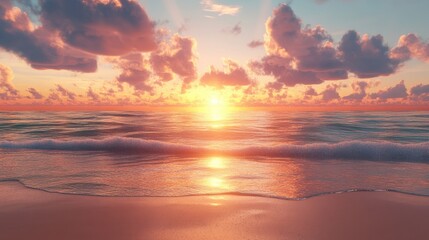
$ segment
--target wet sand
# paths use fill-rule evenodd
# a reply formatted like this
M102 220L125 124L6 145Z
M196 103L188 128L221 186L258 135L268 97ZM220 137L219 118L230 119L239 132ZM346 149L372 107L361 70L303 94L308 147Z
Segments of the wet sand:
M90 240L185 239L189 240L198 239L301 239L305 240L366 239L404 239L425 240L429 239L429 197L422 197L390 192L360 192L325 195L299 201L283 200L258 197L225 195L164 198L146 198L98 197L56 194L26 188L17 183L0 183L0 239L15 240L55 240Z

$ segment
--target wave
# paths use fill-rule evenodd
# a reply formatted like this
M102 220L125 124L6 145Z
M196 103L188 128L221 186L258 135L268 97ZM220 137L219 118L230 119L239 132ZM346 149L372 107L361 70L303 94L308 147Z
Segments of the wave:
M46 150L73 151L100 151L124 153L155 154L178 155L189 155L193 156L213 154L231 156L251 156L284 157L314 159L349 159L381 161L398 161L429 162L429 142L406 144L387 142L347 141L336 143L314 143L301 145L287 144L282 144L271 146L262 146L258 145L238 148L230 148L226 149L202 147L194 145L178 144L160 141L121 137L114 137L98 140L94 139L65 141L61 140L48 139L16 142L17 141L0 141L0 149L23 149Z

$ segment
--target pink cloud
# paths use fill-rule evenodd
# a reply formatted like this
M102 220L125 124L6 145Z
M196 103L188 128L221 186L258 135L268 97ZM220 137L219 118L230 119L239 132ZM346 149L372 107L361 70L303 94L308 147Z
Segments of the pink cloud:
M116 78L119 83L126 83L133 87L136 91L143 92L150 92L154 89L148 82L151 75L151 72L149 68L149 64L147 60L145 60L141 53L130 53L132 54L125 55L111 61L121 70L120 75Z
M318 26L311 28L303 28L301 21L294 13L290 6L282 3L279 7L274 10L273 16L268 19L266 23L266 40L265 44L268 55L258 62L253 62L251 65L252 69L267 75L272 75L280 82L287 86L293 86L297 84L317 84L321 83L325 80L338 80L347 78L347 72L344 68L342 63L335 48L331 37L322 27Z
M218 70L212 66L210 71L206 73L201 77L200 82L203 85L213 86L219 88L226 86L243 86L250 85L253 81L248 75L244 68L241 67L236 63L230 60L226 60L225 63L226 68L226 72Z
M153 68L154 72L159 78L162 81L169 81L173 79L173 74L175 74L182 78L183 82L183 86L182 87L186 88L188 84L195 80L197 76L196 63L196 55L195 50L196 42L193 38L183 37L178 35L174 35L171 40L170 43L164 42L157 51L153 52L150 57L150 62Z
M423 61L429 62L429 43L427 43L423 42L421 38L420 38L414 34L410 33L412 34L402 35L400 38L398 42L398 47L394 49L397 51L393 53L401 56L401 58L406 59L413 57L419 59Z
M12 83L13 78L13 74L12 70L8 67L4 65L0 64L0 99L3 100L12 100L16 99L20 97L19 92L14 86Z

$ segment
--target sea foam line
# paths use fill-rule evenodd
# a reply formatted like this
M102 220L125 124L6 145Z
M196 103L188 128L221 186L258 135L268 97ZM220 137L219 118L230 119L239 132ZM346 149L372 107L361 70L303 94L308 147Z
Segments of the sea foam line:
M221 149L182 144L178 144L160 141L120 137L113 137L99 140L93 139L67 141L50 139L17 142L13 141L0 141L0 148L5 149L23 149L46 150L73 151L100 151L126 153L181 155L191 155L195 156L200 155L214 154L236 156L251 156L284 157L315 159L346 159L369 160L392 161L402 161L429 162L429 142L406 144L387 142L347 141L336 143L313 143L301 145L287 144L282 144L271 146L258 145L238 148Z

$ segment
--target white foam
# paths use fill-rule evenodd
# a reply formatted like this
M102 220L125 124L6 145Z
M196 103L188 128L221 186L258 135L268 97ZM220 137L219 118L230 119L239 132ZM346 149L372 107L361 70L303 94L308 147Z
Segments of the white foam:
M98 140L91 139L85 140L75 140L65 141L49 139L17 142L9 141L0 141L0 148L7 149L26 149L49 150L74 151L102 151L126 153L184 155L194 155L217 154L237 156L252 156L285 157L315 159L345 159L391 161L408 161L429 162L429 142L406 144L387 142L348 141L337 143L316 143L301 145L283 144L272 146L253 146L241 148L220 149L203 147L181 144L177 144L166 142L133 138L114 137Z

